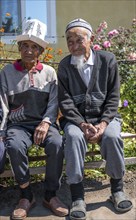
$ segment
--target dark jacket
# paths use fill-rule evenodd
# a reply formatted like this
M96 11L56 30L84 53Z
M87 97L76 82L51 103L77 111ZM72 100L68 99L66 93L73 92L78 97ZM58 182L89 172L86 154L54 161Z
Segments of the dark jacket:
M94 124L98 123L105 120L108 124L116 115L117 117L117 112L120 96L119 92L120 86L117 62L114 55L112 53L103 51L94 51L95 57L93 70L90 82L88 88L87 88L82 79L78 71L74 66L75 65L70 64L71 56L70 54L62 60L59 65L58 72L59 95L58 98L59 102L59 106L63 116L60 120L61 124L62 122L66 123L68 121L74 124L78 125L83 122L86 122Z

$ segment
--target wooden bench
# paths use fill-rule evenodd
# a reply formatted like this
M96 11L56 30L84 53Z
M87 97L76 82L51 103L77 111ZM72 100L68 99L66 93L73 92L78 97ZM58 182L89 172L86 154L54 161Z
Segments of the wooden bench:
M100 156L100 151L98 150L96 150L96 145L92 143L91 150L86 153L86 157L88 157L88 155L91 159L91 161L87 162L85 162L85 169L91 169L100 168L104 168L105 166L105 162L101 157L99 160L95 160L95 156ZM41 165L43 166L36 166L30 167L30 173L31 175L38 174L44 174L45 172L45 165ZM45 155L41 156L29 156L29 162L41 161L45 161L47 156ZM136 164L136 157L129 157L125 158L125 165L132 165ZM136 134L128 133L123 133L122 131L121 135L122 139L131 139L136 138ZM0 178L7 177L12 177L13 175L12 170L10 169L6 169L1 175L0 173Z

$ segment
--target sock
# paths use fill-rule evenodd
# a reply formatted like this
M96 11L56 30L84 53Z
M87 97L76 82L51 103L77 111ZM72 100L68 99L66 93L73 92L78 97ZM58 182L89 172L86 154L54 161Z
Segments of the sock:
M111 186L111 193L114 193L119 191L123 191L123 179L122 178L120 179L115 179L111 178L110 180Z
M29 200L29 202L31 202L33 198L33 196L30 185L25 188L20 188L21 192L21 198L24 198Z
M110 180L111 186L111 192L112 194L119 191L123 191L123 179L122 178L120 179L115 179L111 178ZM133 204L131 202L126 200L127 201L123 201L119 203L118 207L124 209L129 207Z
M84 200L84 190L83 183L81 182L76 184L71 184L70 187L71 194L72 198L72 202L73 201L80 199Z
M56 196L56 191L50 191L46 190L44 196L45 200L48 202L50 201L50 199Z
M72 202L76 201L77 200L84 200L84 190L83 183L81 182L76 184L71 184L70 187L71 194L72 198ZM75 211L71 213L72 217L79 218L79 219L84 217L85 215L83 212L79 211Z

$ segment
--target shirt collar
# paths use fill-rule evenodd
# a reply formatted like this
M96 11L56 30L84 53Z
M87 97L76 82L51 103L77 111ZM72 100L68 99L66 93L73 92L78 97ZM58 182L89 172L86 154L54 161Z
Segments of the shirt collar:
M21 65L20 63L21 59L17 59L19 60L16 60L13 64L16 70L21 71L25 70ZM43 66L41 62L39 61L38 60L37 64L33 70L38 71L36 70L41 71L43 68Z
M90 51L90 55L88 59L85 63L89 65L94 65L94 53L91 49Z
M94 60L95 56L93 51L90 49L90 55L88 59L85 63L85 64L90 65L94 65ZM75 64L75 62L72 55L71 58L70 64L76 65Z

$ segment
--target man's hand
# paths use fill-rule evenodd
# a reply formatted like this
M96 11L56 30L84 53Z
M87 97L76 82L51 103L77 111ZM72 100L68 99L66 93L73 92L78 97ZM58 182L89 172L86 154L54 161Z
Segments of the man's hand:
M106 129L107 125L107 122L103 121L97 125L94 126L97 130L96 134L94 136L90 137L89 136L88 142L91 143L99 143L101 139L105 129Z
M43 143L48 131L50 124L44 121L42 121L36 128L34 134L34 143L37 145L41 145L39 144Z
M86 140L88 141L90 137L91 138L92 137L96 134L97 130L92 124L86 123L81 123L80 126L81 129L85 135Z

